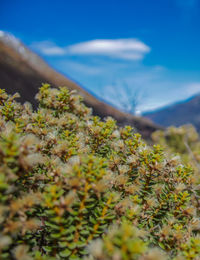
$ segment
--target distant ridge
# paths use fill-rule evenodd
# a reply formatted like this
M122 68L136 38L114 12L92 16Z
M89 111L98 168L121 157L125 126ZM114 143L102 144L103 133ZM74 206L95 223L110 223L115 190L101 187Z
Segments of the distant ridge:
M151 112L145 113L142 115L144 116L158 124L159 124L165 127L173 125L176 126L180 126L186 124L193 124L196 128L199 133L200 131L200 94L199 94L180 102Z
M20 102L30 101L36 108L37 103L34 98L42 82L50 83L53 87L61 86L65 86L72 90L76 90L84 99L84 101L88 106L93 108L93 113L103 118L109 116L115 118L120 125L129 124L133 126L142 134L144 138L150 138L152 132L160 128L160 127L151 122L150 120L124 113L101 101L96 98L82 88L76 83L59 73L53 69L37 55L31 51L20 41L12 35L4 32L0 31L0 88L4 88L8 93L12 94L16 92L19 92L21 96Z

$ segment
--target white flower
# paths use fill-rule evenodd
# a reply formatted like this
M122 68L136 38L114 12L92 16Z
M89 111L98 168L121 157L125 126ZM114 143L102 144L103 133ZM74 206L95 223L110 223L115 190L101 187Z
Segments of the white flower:
M103 245L102 240L98 239L97 239L91 243L88 247L89 252L97 259L100 259L102 255L103 251Z
M138 159L139 158L135 155L130 155L127 159L127 163L132 164L133 164L137 163Z
M129 170L129 166L127 165L120 165L119 164L118 169L120 173L120 174L124 174L128 172Z
M116 138L120 138L120 132L117 130L116 130L112 133L111 137Z
M73 157L69 158L68 163L72 165L79 164L80 164L80 157L78 155L74 155L76 156L71 156Z

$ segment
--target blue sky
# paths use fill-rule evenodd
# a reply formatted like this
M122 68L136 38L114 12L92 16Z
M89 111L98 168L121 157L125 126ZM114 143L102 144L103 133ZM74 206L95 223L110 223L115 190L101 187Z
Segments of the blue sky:
M200 92L200 0L76 0L28 0L0 0L0 30L9 32L21 39L24 43L41 56L53 67L76 81L93 93L120 108L125 108L124 104L128 104L131 95L138 100L137 112L141 112L160 107L189 97Z

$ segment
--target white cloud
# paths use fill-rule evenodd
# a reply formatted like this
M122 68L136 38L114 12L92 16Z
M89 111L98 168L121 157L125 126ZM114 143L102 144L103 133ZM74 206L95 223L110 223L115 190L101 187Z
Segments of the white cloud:
M65 48L60 47L58 46L54 43L50 41L41 41L43 42L38 42L32 43L30 47L36 50L45 55L52 56L64 55L66 52Z
M102 56L106 57L122 59L127 60L142 60L146 54L150 52L151 48L141 41L137 39L117 39L113 40L107 39L97 39L91 41L83 42L76 44L64 47L58 47L55 43L48 41L33 43L31 46L32 48L37 50L41 53L45 55L53 56L60 55L73 55L77 56L84 55Z
M191 95L199 94L200 92L200 82L193 82L195 83L191 83L187 85L186 85L185 89L188 96L193 96Z
M72 54L81 55L101 55L111 57L119 58L123 59L138 60L142 59L146 53L150 52L150 47L147 46L147 45L140 41L136 39L118 39L114 40L102 39L96 39L98 40L94 40L77 44L68 47L68 52Z
M67 60L62 60L60 61L59 62L59 68L65 72L66 70L70 72L70 71L75 73L79 73L87 75L97 75L101 73L102 73L102 69L99 67L85 64L77 62L71 61L72 60L66 61Z

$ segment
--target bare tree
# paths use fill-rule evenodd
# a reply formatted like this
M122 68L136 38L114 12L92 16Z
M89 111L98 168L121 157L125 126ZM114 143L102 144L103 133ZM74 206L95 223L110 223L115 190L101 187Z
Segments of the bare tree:
M104 88L103 93L103 98L119 109L123 110L125 112L132 114L138 114L138 109L137 111L138 106L141 102L141 91L138 89L133 88L131 85L124 81L119 81L121 82L115 82L112 84Z

